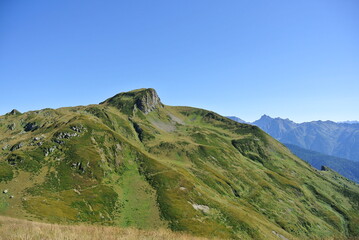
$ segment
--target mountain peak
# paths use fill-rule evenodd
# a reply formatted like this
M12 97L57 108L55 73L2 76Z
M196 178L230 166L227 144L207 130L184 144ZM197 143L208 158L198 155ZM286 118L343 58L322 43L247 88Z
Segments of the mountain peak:
M260 119L273 119L271 117L265 114L263 115L262 115Z
M6 114L9 115L17 115L21 114L17 109L13 109L13 110Z
M141 88L143 89L138 89L127 92L123 92L116 95L108 99L100 104L108 104L115 107L128 114L132 114L135 109L138 109L146 114L160 107L164 107L155 89L151 88Z

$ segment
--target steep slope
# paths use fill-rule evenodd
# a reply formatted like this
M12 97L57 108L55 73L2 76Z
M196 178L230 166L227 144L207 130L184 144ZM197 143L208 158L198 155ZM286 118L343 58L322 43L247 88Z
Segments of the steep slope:
M289 148L291 152L302 159L306 161L317 169L321 169L322 166L327 166L345 177L359 184L359 162L357 162L345 159L327 155L301 148L295 145L289 144L284 145Z
M359 235L359 189L357 185L329 170L318 171L293 155L288 149L255 126L235 122L210 111L187 107L174 107L163 105L154 89L142 89L119 94L98 105L94 105L56 109L48 109L0 117L0 142L2 149L0 156L1 172L0 189L8 191L0 197L0 210L3 215L61 223L71 223L82 222L153 229L168 227L176 231L185 231L198 236L250 239L278 239L282 237L293 239Z
M296 145L300 147L314 151L355 161L359 161L359 124L337 123L330 121L315 121L298 124L288 119L274 118L264 115L258 120L252 123L257 126L281 142Z

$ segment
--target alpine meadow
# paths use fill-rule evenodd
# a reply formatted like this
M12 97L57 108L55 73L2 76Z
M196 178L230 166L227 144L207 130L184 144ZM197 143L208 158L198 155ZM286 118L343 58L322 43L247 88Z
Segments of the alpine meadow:
M329 168L316 169L294 155L282 144L255 126L236 122L211 111L192 107L170 106L163 104L154 89L149 88L120 93L98 104L54 109L49 108L22 113L14 110L0 117L0 190L0 212L5 220L1 220L0 233L10 219L21 219L66 226L70 225L107 228L116 232L113 227L138 229L145 231L169 231L182 233L168 233L167 239L186 239L190 236L223 239L305 239L354 238L359 236L359 185L343 177Z
M160 0L66 0L0 1L0 240L359 240L359 0L254 0L180 0L176 1Z

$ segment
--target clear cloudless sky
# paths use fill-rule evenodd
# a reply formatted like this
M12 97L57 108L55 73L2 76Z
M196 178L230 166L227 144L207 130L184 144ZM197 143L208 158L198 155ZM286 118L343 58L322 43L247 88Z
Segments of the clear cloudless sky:
M317 120L359 120L359 0L302 0L298 1L276 0L230 0L226 1L200 0L130 0L126 1L108 0L63 0L59 1L39 0L0 0L0 116L14 108L23 111L98 103L120 92L146 87L154 87L165 104L194 106L215 111L223 115L234 115L249 121L257 120L262 114L291 119L298 122Z

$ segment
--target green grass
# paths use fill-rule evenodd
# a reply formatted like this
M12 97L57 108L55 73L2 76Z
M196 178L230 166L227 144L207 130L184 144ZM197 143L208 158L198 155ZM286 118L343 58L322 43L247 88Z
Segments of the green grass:
M8 208L9 204L8 200L9 196L4 194L1 191L0 200L0 212L2 215L7 208Z
M4 162L0 162L0 182L3 181L8 181L12 180L14 176L14 172L13 167L11 167L8 163Z
M0 147L24 142L25 146L15 151L6 150L0 153L0 185L16 193L16 199L4 199L1 214L52 222L83 222L96 224L126 226L147 229L167 227L177 231L184 231L200 236L237 239L277 239L274 231L290 239L298 239L357 236L359 217L359 187L332 171L317 171L293 155L288 149L256 127L234 122L215 113L196 108L161 106L147 114L138 109L136 101L147 95L142 90L115 96L102 104L25 113L18 116L0 116ZM24 125L20 123L36 122L41 128L20 134ZM78 135L57 141L60 133L78 133ZM33 144L33 137L43 136L41 147ZM11 132L6 126L15 122L17 127ZM76 132L72 126L81 126L84 131ZM55 146L55 150L45 156L46 150Z

